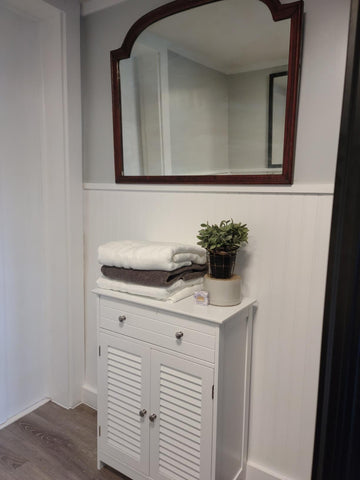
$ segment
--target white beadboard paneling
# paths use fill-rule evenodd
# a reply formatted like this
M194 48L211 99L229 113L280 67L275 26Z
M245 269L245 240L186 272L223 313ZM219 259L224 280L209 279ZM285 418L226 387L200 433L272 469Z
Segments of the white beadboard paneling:
M97 258L97 245L111 240L132 239L163 240L195 243L200 224L204 221L215 222L227 217L247 223L250 229L249 245L240 252L235 272L241 274L244 295L257 298L259 306L255 315L250 417L249 460L274 472L279 472L279 477L303 480L310 479L315 419L321 333L332 199L332 195L304 193L287 194L279 193L238 193L234 194L201 192L123 191L86 190L84 194L85 210L86 320L86 384L96 389L96 299L90 292L99 273Z

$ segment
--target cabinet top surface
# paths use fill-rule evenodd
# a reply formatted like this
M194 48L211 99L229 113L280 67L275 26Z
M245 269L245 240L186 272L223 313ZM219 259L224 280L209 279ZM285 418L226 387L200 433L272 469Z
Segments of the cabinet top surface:
M158 311L171 312L175 314L188 316L205 321L218 324L222 324L235 315L255 304L256 300L252 298L243 298L240 304L233 306L218 306L210 305L206 306L197 304L193 296L188 297L175 303L170 303L149 298L140 296L132 295L114 291L97 288L91 291L100 297L116 299L135 305L145 306Z

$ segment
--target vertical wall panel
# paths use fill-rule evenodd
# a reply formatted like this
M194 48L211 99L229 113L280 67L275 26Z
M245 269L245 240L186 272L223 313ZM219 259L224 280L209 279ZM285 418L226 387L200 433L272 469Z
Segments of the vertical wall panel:
M4 229L0 227L0 424L5 422L8 416L7 407L7 382L6 377L7 367L5 345L6 347L6 327L5 322L6 318L5 311L5 279L4 256L5 254L3 245L4 243ZM3 190L1 187L1 178L4 178L4 169L3 162L0 161L0 225L4 225L4 203Z
M0 417L3 421L48 396L46 350L46 334L44 334L44 317L42 292L44 283L42 186L41 158L42 148L42 87L40 49L37 23L0 6L0 151L1 173L0 181L1 199L2 273L1 312L2 354L1 363L6 366L5 385L1 385L2 393L7 396L6 411L0 412Z
M81 149L79 34L80 5L72 0L30 1L8 0L0 6L0 201L0 219L1 223L0 254L1 279L0 284L0 416L1 423L49 397L68 406L80 402L83 373L83 307Z
M95 298L90 292L99 273L97 258L97 246L107 241L118 239L137 239L178 241L195 243L200 223L207 220L212 223L228 217L247 223L250 229L249 245L240 252L236 270L241 275L244 294L254 296L259 300L254 323L254 345L252 371L249 459L252 465L275 473L280 478L306 480L310 479L316 405L321 332L332 196L316 194L206 193L86 190L84 194L85 204L86 326L86 384L96 390L96 317Z

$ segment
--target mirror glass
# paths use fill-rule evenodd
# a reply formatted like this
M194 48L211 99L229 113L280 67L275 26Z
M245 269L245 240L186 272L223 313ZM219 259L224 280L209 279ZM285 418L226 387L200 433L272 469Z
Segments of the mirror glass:
M120 55L116 68L118 72L121 140L121 177L131 177L228 176L232 178L245 175L283 175L284 140L288 84L287 79L291 23L290 18L275 22L268 6L261 0L218 0L167 16L141 30L132 46L129 58ZM114 136L117 129L114 115Z

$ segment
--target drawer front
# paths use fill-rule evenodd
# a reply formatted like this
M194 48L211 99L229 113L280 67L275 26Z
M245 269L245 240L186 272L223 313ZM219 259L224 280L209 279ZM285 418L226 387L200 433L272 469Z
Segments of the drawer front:
M216 327L201 324L201 323L172 315L160 314L156 311L143 309L132 308L119 302L106 301L100 301L100 327L121 334L144 341L207 361L214 363L215 359L215 333ZM138 314L139 310L142 314Z

